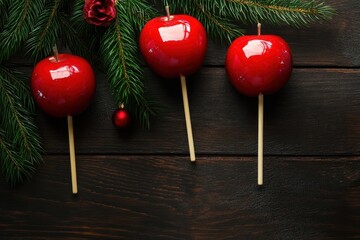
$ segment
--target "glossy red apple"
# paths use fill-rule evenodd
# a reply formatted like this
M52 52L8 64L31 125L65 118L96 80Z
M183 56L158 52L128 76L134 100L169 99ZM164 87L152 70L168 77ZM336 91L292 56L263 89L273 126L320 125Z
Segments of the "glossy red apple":
M177 78L181 75L187 76L192 74L200 68L203 62L206 53L207 45L207 38L205 29L199 21L193 17L188 15L172 15L170 16L158 17L151 20L145 25L141 32L139 42L141 51L146 61L153 71L162 77L167 78Z
M67 54L59 54L57 59L53 56L42 60L35 66L31 78L31 88L34 99L41 109L50 115L56 117L72 116L83 112L88 106L94 94L95 88L95 76L92 67L86 60L78 56Z
M233 86L240 92L248 96L258 96L260 93L265 94L270 94L274 93L284 86L289 79L292 71L292 56L291 51L288 45L281 37L273 35L254 35L252 36L243 36L236 39L229 48L226 57L226 68L228 76Z

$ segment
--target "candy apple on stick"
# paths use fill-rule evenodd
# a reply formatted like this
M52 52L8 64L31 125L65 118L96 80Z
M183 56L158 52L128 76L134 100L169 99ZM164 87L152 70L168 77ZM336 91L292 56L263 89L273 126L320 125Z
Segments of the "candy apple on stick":
M67 117L68 125L70 156L71 167L72 189L74 195L78 193L77 183L75 153L73 126L73 121L72 116L79 114L87 108L94 94L95 88L95 76L90 64L84 58L69 54L58 54L57 48L54 46L54 56L46 58L37 63L33 71L31 78L31 86L32 94L38 106L48 114L54 117Z
M226 57L226 69L230 81L237 91L248 96L258 96L258 185L263 185L263 130L264 94L273 94L284 86L291 76L292 68L292 56L291 51L288 45L283 39L278 36L272 35L261 35L261 24L258 24L258 35L244 36L237 38L231 45L228 50Z
M184 108L191 161L195 161L195 154L190 115L186 83L186 77L196 72L202 66L207 48L207 38L205 29L199 21L193 17L185 14L177 15L170 15L169 6L166 7L167 16L159 17L153 19L148 22L141 31L139 45L145 60L154 72L162 77L172 79L180 77L182 90Z

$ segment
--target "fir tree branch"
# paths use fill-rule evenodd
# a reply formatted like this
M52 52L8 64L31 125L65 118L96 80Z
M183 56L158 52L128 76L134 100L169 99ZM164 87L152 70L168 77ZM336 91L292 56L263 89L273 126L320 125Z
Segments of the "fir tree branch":
M100 60L98 56L98 47L103 31L97 31L96 27L87 23L85 20L83 15L84 1L75 1L73 7L70 12L70 14L62 14L60 17L60 22L61 26L60 29L62 41L64 45L70 49L72 53L83 57L87 59L95 66L100 66Z
M75 27L77 26L69 21L69 16L61 15L59 19L60 19L60 34L62 41L63 46L69 48L72 53L83 57L90 61L93 66L99 66L100 62L96 46L98 46L99 38L99 34L91 33L85 34L87 33L82 32L81 28Z
M4 24L7 22L9 9L8 10L9 6L9 5L8 1L4 0L0 0L0 17L1 15L0 20L0 33L3 28Z
M149 119L155 112L150 105L149 101L146 100L144 96L143 72L137 58L138 52L135 27L132 22L127 16L127 7L122 4L124 2L117 2L117 16L115 22L109 26L101 42L100 49L104 65L107 70L107 76L115 98L118 105L119 104L124 103L127 110L134 116L145 126L149 127Z
M14 183L15 182L21 182L23 177L23 172L25 172L25 176L28 172L29 171L24 171L26 167L24 167L25 163L17 160L20 158L19 153L13 150L11 142L7 141L7 138L6 138L4 129L0 129L0 159L2 162L1 167L2 165L2 171L5 176L6 181ZM32 166L31 168L30 166L31 170L33 170Z
M31 30L36 23L38 19L39 14L42 9L44 0L15 0L10 3L8 18L3 30L0 34L0 62L3 62L8 59L11 55L15 53L16 51L26 39Z
M198 19L204 26L208 34L214 41L219 42L225 41L225 42L229 43L238 36L243 35L243 30L233 23L231 19L227 19L221 16L217 13L214 13L213 8L217 8L216 3L214 6L213 1L190 0L182 1L173 0L169 0L168 3L170 7L170 11L173 12L174 11L179 13L188 14Z
M300 0L285 1L281 0L226 0L223 6L219 8L219 14L225 17L230 17L239 21L255 23L259 21L264 22L269 22L273 24L286 24L296 26L298 27L304 25L314 22L329 20L334 13L334 9L324 3L313 0L304 1Z
M170 7L175 9L175 11L191 15L199 19L203 24L207 30L209 35L215 40L224 40L228 42L235 37L244 34L233 21L239 21L243 23L269 22L273 24L286 24L299 27L314 22L319 22L329 20L334 13L334 9L324 3L313 0L303 1L305 0L293 0L289 1L279 0L194 0L185 0L181 1L173 0L168 0Z
M215 41L220 40L220 41L224 40L228 43L229 43L233 40L239 36L244 34L244 33L239 27L228 20L224 18L214 15L206 9L205 10L205 6L200 3L197 3L197 11L193 13L203 24L208 33Z
M59 11L61 7L62 0L48 0L45 5L39 17L37 22L34 27L34 28L29 35L28 39L25 46L26 52L31 54L35 59L36 61L50 54L52 50L52 48L56 42L58 37L59 25Z
M27 85L27 77L15 70L0 65L0 119L1 157L2 165L5 176L8 181L14 184L22 180L23 176L27 177L34 171L34 166L42 161L41 155L43 151L41 146L40 139L33 117L34 104L31 97L30 91Z
M134 26L136 30L140 31L147 21L157 16L157 12L155 8L154 8L145 0L129 0L122 3L121 3L127 10L129 22L130 23Z

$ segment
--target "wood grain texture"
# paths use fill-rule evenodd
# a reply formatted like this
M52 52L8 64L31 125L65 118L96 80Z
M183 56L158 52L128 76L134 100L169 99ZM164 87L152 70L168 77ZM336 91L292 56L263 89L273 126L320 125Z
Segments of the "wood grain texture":
M293 77L283 90L272 96L265 96L264 154L307 155L355 155L360 153L360 83L359 79L360 69L311 69L301 68L294 70ZM135 154L139 153L154 154L164 154L168 153L187 154L188 150L180 84L176 81L162 81L148 72L150 79L147 83L147 87L153 98L163 105L164 111L158 116L152 120L151 130L143 130L138 126L129 133L118 132L111 123L111 115L115 108L103 75L99 75L96 95L93 104L85 114L74 118L76 149L77 153L86 154ZM204 68L197 74L188 79L188 86L190 107L196 152L202 154L255 154L257 150L257 98L243 97L234 90L227 79L224 68ZM39 113L38 120L48 153L63 153L68 151L66 124L65 119L55 119Z
M360 198L359 171L360 163L359 158L323 158L265 157L265 187L260 189L256 186L256 157L199 157L196 164L191 164L186 157L172 156L99 156L78 156L79 196L72 197L68 160L68 156L49 156L32 182L11 190L0 184L1 193L0 206L7 206L0 208L0 239L80 239L355 239L360 237Z

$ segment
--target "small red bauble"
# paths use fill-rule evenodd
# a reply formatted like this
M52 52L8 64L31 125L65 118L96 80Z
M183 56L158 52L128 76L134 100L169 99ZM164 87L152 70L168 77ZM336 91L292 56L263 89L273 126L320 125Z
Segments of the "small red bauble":
M131 124L131 117L128 111L126 110L122 107L120 107L120 108L114 111L112 118L113 123L115 127L123 129L124 128L128 128Z
M196 72L201 66L205 57L207 46L207 39L206 32L203 26L198 20L191 16L187 15L172 15L170 16L158 17L151 20L145 25L140 34L140 48L145 60L155 73L165 78L177 78L181 75L187 76Z
M59 54L57 59L54 57L49 57L40 61L34 68L31 78L31 88L34 99L41 109L50 115L56 117L72 116L83 112L88 106L94 94L95 88L95 76L91 65L84 59L78 56L67 54Z
M243 36L236 39L229 48L226 57L226 68L228 76L233 86L240 92L248 96L258 96L260 93L265 94L270 94L274 93L284 86L290 77L292 70L292 56L291 51L287 43L280 37L273 35L254 35L252 36Z

